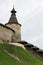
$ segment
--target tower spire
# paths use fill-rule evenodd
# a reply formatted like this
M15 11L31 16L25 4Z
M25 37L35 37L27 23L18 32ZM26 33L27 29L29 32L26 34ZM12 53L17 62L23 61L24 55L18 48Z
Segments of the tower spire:
M14 4L13 7L13 8L11 12L13 14L17 13L16 12L14 8Z
M14 6L13 4L13 8L11 12L12 13L10 18L7 24L17 24L21 26L21 24L19 24L15 13L16 13L15 8L14 10Z
M14 9L14 5L13 3L13 7Z

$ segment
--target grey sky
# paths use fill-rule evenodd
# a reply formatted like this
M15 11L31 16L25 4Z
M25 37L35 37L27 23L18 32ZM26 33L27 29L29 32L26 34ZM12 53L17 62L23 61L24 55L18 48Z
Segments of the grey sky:
M11 14L10 12L12 9L14 3L14 8L15 8L17 12L16 16L17 14L18 22L22 24L22 39L32 43L37 46L38 46L43 49L43 0L0 0L0 23L4 23L3 24L8 22L9 19Z

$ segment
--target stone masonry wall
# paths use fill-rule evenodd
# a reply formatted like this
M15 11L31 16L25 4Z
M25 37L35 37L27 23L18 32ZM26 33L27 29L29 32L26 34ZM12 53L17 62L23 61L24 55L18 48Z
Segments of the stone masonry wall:
M7 24L6 26L10 27L11 28L15 31L15 37L17 42L20 41L21 41L21 29L20 25L16 24Z
M0 26L0 42L4 42L2 41L7 42L5 41L10 42L12 42L12 38L13 38L13 42L15 42L15 36L13 32L14 31L10 31L12 30L6 28L2 26Z

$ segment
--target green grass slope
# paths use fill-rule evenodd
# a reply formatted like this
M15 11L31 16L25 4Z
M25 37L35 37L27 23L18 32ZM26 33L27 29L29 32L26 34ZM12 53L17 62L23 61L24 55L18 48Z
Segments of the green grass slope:
M11 45L7 44L0 44L0 65L43 65L43 61L40 60L28 52L28 51L16 46ZM19 61L6 53L4 50L6 50L11 54L19 58L21 60Z

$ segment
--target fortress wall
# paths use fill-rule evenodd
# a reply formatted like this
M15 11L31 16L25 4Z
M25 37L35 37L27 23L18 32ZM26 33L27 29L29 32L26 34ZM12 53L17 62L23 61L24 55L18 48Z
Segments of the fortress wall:
M13 40L14 42L15 40L15 36L13 32L14 31L10 31L12 30L6 28L2 26L0 26L0 41L4 41L11 42L12 40L11 36L12 38L12 35L14 39Z
M7 26L13 29L15 32L16 41L21 41L21 29L20 25L16 24L8 24L5 26Z

